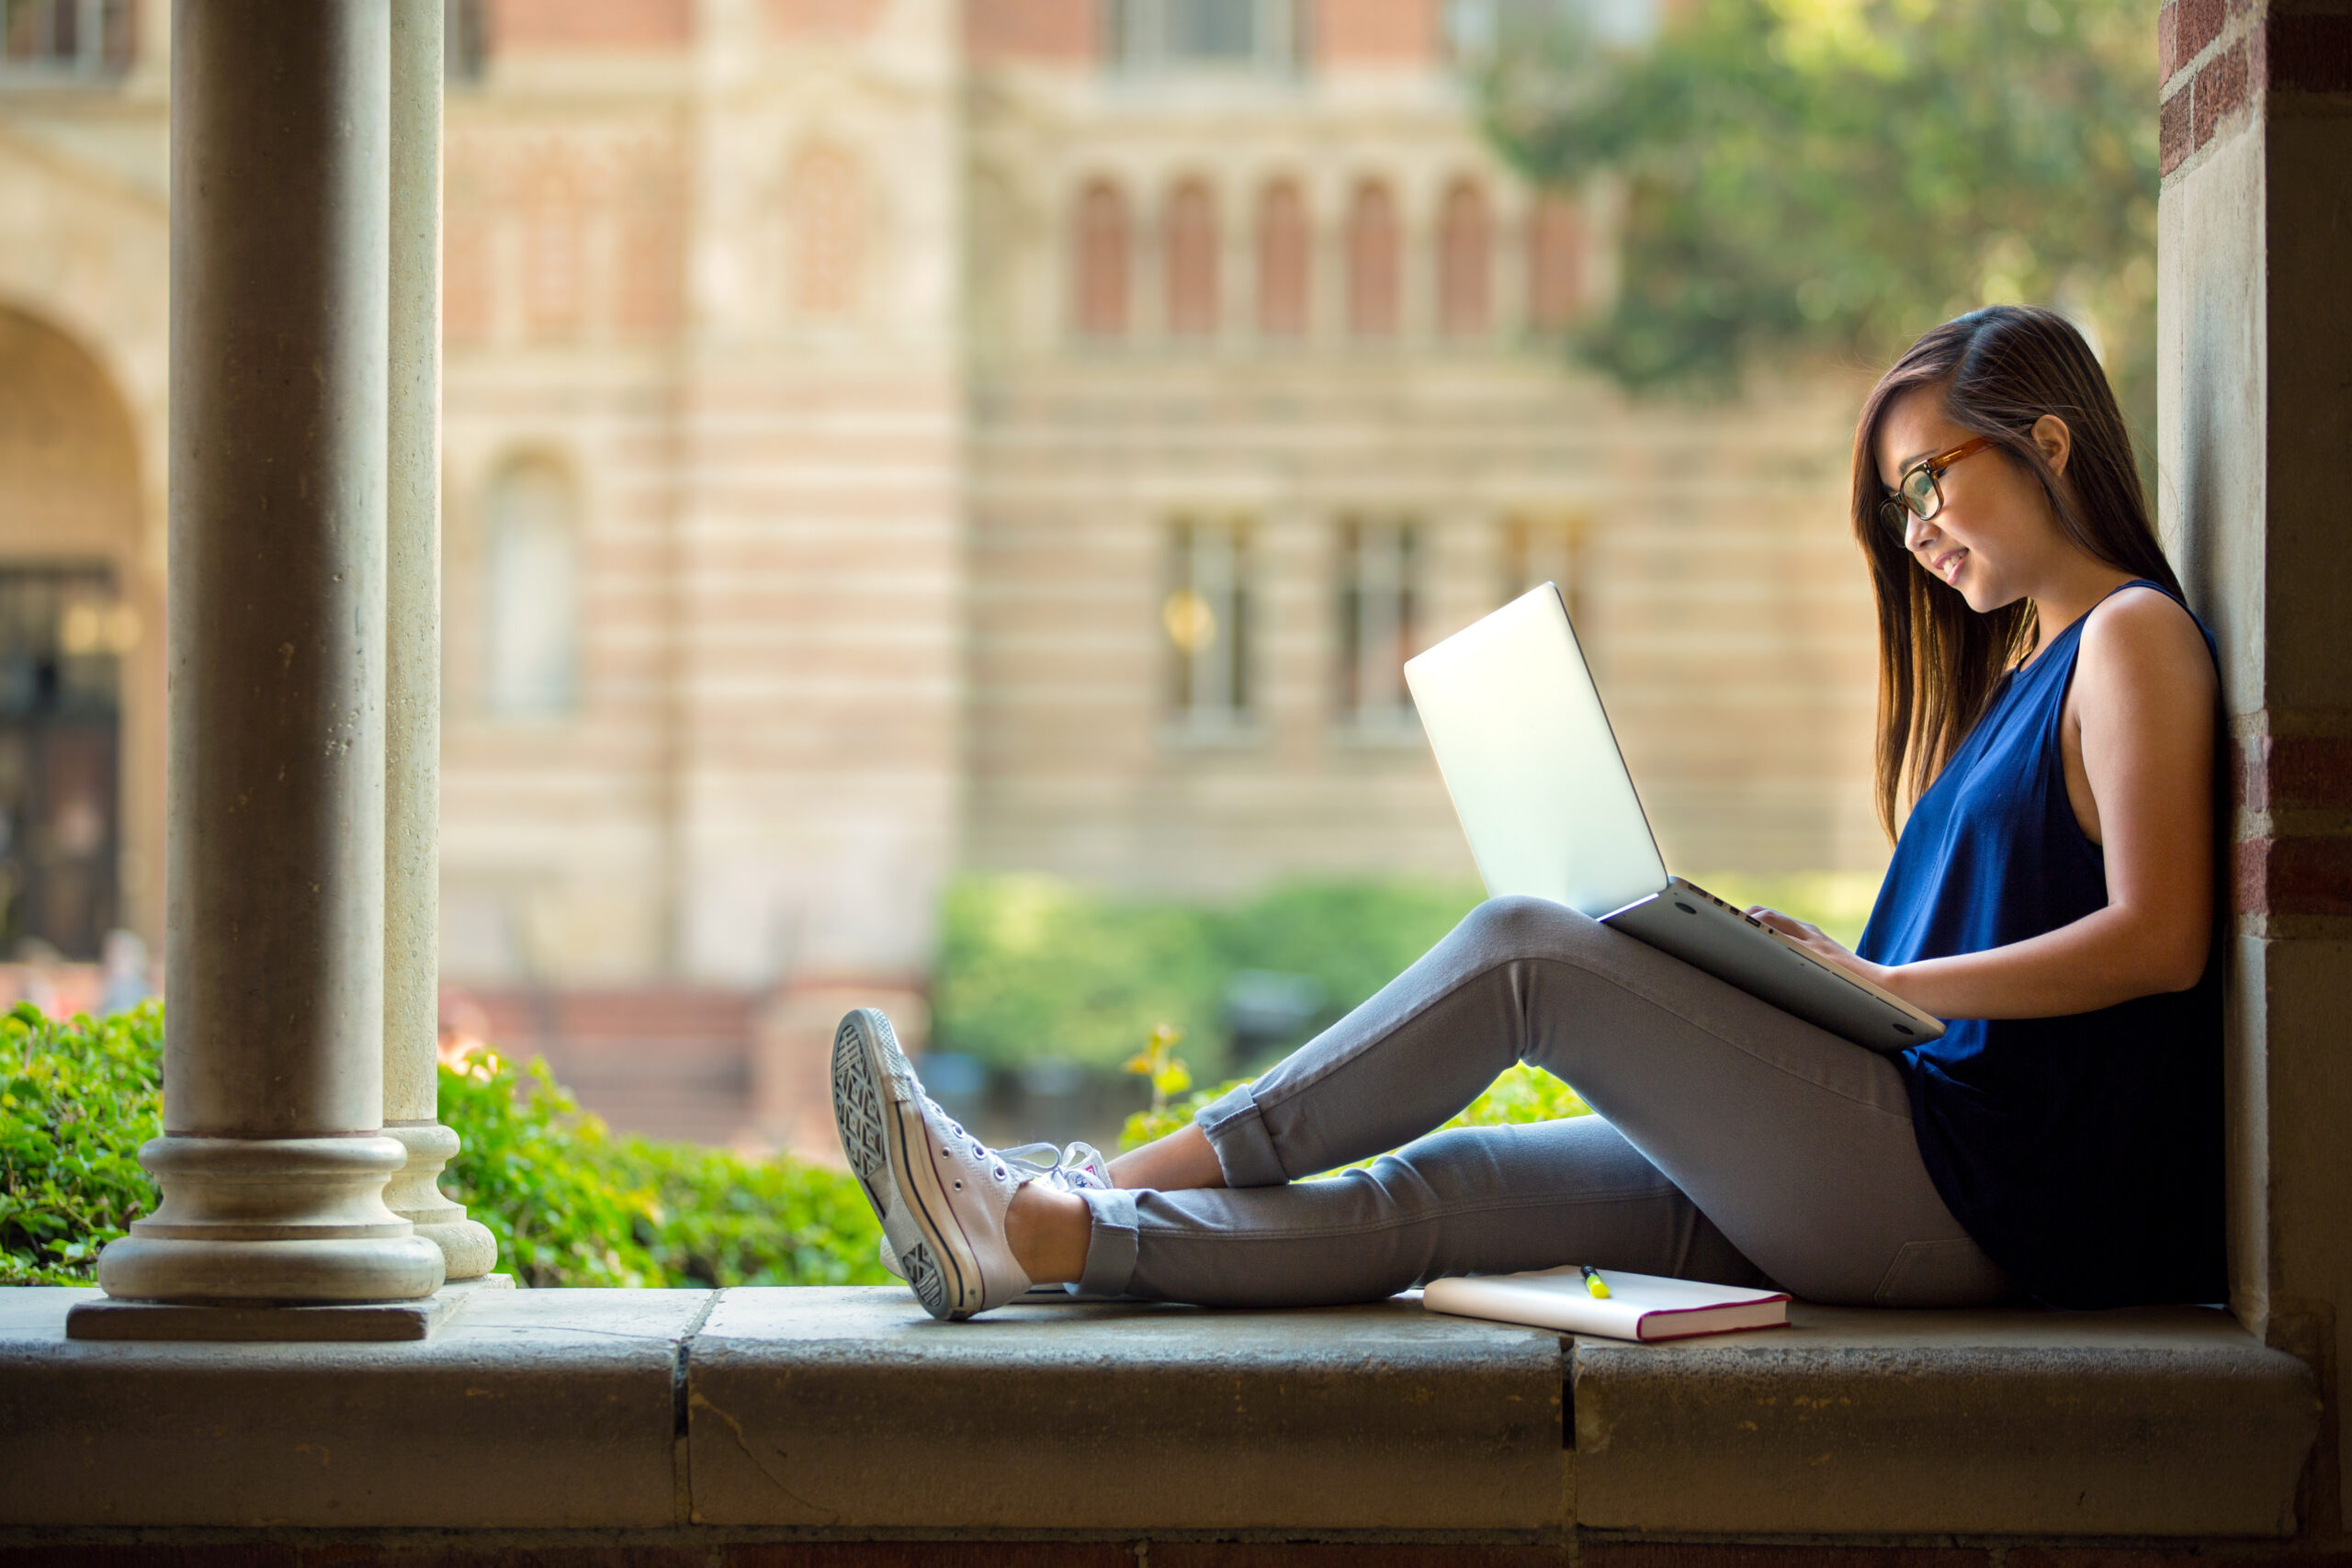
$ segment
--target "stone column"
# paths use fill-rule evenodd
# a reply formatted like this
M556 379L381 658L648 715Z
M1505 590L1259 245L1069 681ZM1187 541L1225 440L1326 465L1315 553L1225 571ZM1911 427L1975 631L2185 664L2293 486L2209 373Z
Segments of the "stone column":
M140 1156L164 1190L161 1206L102 1255L98 1280L111 1296L144 1301L315 1303L414 1300L433 1293L445 1277L441 1251L384 1204L384 1186L407 1152L381 1133L389 0L179 0L173 32L167 942L169 985L163 1135Z
M383 1060L383 1131L404 1145L408 1162L387 1190L388 1205L441 1248L449 1280L479 1278L494 1265L497 1247L491 1233L437 1190L437 1175L460 1146L458 1135L437 1121L436 1052L437 1031L438 753L441 679L439 417L441 149L445 0L390 0L390 342Z
M2352 592L2352 543L2340 524L2346 452L2352 451L2352 299L2345 249L2352 216L2352 15L2319 0L2260 0L2251 5L2165 4L2159 14L2159 502L2167 549L2220 644L2234 790L2231 840L2227 1078L2233 1306L2251 1329L2312 1363L2328 1405L2323 1430L2340 1434L2352 1349L2352 1178L2344 1129L2352 1117L2352 1056L2344 1049L2352 1004L2352 645L2344 635ZM2352 1493L2352 1442L2323 1438L2301 1507L2305 1539L2340 1538Z

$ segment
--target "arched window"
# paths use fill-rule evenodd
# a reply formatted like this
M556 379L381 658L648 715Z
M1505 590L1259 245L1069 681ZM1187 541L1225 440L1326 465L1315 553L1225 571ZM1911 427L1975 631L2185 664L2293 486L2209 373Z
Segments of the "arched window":
M1385 184L1368 180L1356 188L1348 220L1348 317L1351 334L1360 338L1393 337L1399 329L1400 286L1400 234L1396 202Z
M1268 185L1260 200L1257 231L1258 331L1270 339L1303 337L1308 329L1312 245L1305 202L1295 183L1285 180Z
M1167 325L1171 336L1212 337L1217 330L1219 310L1217 221L1213 199L1204 183L1188 179L1174 189L1168 205L1163 232Z
M544 457L523 457L505 465L492 481L485 505L486 632L483 693L485 709L501 716L550 716L569 712L577 705L581 577L577 494L564 469Z
M796 313L805 317L835 318L849 314L855 307L865 260L865 184L862 168L854 152L820 143L805 149L795 160L786 184L790 298Z
M1529 323L1538 331L1557 331L1568 325L1580 311L1584 296L1583 227L1577 208L1565 197L1545 195L1532 211L1527 221Z
M1128 316L1129 224L1126 202L1118 189L1107 181L1098 181L1087 186L1079 202L1074 240L1076 285L1075 313L1079 333L1088 337L1113 338L1125 334Z
M1439 324L1441 333L1449 337L1477 337L1488 332L1491 269L1491 224L1486 196L1476 182L1464 177L1454 182L1446 193L1442 215L1438 253Z

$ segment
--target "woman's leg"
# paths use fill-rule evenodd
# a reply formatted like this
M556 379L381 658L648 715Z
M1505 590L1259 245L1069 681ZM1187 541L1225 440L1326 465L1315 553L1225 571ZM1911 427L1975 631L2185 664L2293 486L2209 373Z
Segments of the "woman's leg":
M1432 1134L1363 1168L1318 1180L1255 1188L1090 1191L1079 1194L1090 1213L1080 1290L1212 1305L1310 1306L1374 1300L1430 1279L1473 1271L1517 1271L1585 1261L1601 1268L1747 1284L1762 1277L1681 1192L1599 1116L1584 1116L1532 1125L1452 1129Z
M1241 1194L1087 1194L1093 1219L1086 1283L1193 1300L1227 1298L1228 1270L1188 1273L1174 1264L1210 1237L1298 1229L1308 1203L1333 1201L1275 1184L1363 1157L1421 1134L1454 1113L1513 1061L1528 1060L1562 1077L1746 1257L1796 1292L1823 1301L1960 1304L2003 1298L2009 1286L1947 1212L1920 1163L1903 1084L1892 1062L1820 1031L1648 946L1544 900L1498 899L1484 905L1397 980L1252 1085L1204 1110L1198 1122L1231 1189L1275 1188L1255 1201ZM1459 1224L1485 1190L1443 1192L1410 1162L1385 1185L1388 1213L1370 1223ZM1511 1174L1498 1201L1506 1208L1556 1186L1573 1190L1580 1145L1527 1145L1540 1175ZM1481 1270L1537 1266L1437 1242L1427 1255ZM1293 1300L1305 1286L1278 1267L1259 1273L1265 1303ZM1583 1247L1584 1232L1531 1213L1529 1226ZM1464 1179L1475 1190L1500 1168L1473 1162Z

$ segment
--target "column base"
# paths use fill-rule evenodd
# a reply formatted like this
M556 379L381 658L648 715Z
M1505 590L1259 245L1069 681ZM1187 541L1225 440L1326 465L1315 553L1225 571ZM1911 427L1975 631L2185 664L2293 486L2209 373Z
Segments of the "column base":
M163 1201L153 1214L132 1224L130 1235L107 1246L98 1260L97 1283L115 1299L203 1304L281 1305L416 1301L431 1295L445 1280L443 1255L383 1203L384 1182L405 1163L406 1150L398 1141L374 1134L283 1139L246 1139L167 1134L142 1146L139 1160L163 1189Z
M288 1306L175 1303L107 1300L78 1302L68 1312L65 1335L70 1339L122 1342L300 1343L379 1343L423 1340L446 1326L471 1297L483 1290L513 1289L509 1276L492 1275L444 1287L429 1297L412 1302Z
M416 1234L433 1242L444 1254L447 1279L453 1281L481 1278L496 1266L498 1246L492 1233L439 1190L437 1181L447 1160L458 1153L462 1144L455 1131L432 1122L387 1122L384 1134L401 1143L408 1153L405 1164L386 1186L385 1201L393 1213L413 1224Z

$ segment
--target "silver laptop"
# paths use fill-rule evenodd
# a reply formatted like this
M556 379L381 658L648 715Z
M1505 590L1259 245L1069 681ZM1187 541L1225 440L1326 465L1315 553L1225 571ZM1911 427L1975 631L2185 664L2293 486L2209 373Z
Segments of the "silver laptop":
M1555 586L1545 583L1405 663L1405 675L1489 896L1532 895L1564 904L1649 943L1796 1016L1875 1051L1896 1052L1942 1034L1943 1023L1667 871Z

